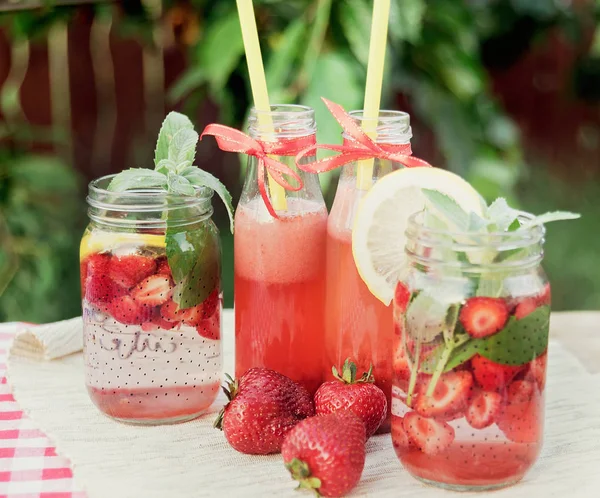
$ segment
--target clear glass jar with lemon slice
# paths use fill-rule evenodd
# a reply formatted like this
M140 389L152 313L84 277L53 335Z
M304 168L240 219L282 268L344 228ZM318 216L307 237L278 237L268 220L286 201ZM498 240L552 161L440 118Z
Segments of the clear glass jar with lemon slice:
M510 208L502 198L487 206L472 187L455 175L438 169L421 168L396 172L377 182L357 212L353 236L353 252L358 270L373 293L384 302L394 301L393 345L388 355L393 362L392 439L398 458L411 474L427 483L455 490L493 489L515 483L521 479L537 459L542 442L547 352L550 309L550 287L541 266L545 222L577 218L577 214L556 212L536 217Z

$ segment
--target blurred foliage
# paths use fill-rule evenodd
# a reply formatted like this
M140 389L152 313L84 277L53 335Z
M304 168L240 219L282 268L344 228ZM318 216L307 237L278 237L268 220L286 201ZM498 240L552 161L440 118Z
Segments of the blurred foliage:
M550 178L533 182L524 162L519 130L492 93L489 69L507 69L557 27L579 48L587 28L597 28L589 53L580 56L573 75L573 97L595 102L600 98L600 0L574 3L555 0L392 0L383 104L396 109L400 101L409 103L418 130L432 130L438 152L424 148L419 133L412 139L419 154L466 177L488 199L501 195L524 207L541 213L555 207L583 211L583 221L550 228L547 265L555 284L556 308L598 307L600 303L599 274L592 278L594 249L572 241L586 241L598 204L592 185L586 186L589 203L582 207L577 203L578 195ZM302 103L316 108L320 142L340 142L340 129L319 99L326 96L349 109L361 108L366 74L372 0L254 0L271 102ZM170 101L194 115L207 98L219 105L222 123L242 127L251 99L235 0L163 0L163 17L154 20L148 1L133 0L116 4L99 4L82 7L52 7L50 0L45 8L0 15L0 21L15 39L41 39L54 22L72 19L83 10L90 15L114 15L117 9L119 20L113 27L124 36L134 36L147 47L161 39L166 43L176 42L187 47L189 66L170 90ZM46 320L76 314L79 304L75 297L76 282L57 285L76 249L73 212L84 213L80 206L68 208L66 199L75 193L75 179L64 165L17 151L1 149L0 232L10 230L13 243L3 243L0 265L19 257L19 271L1 298L0 319L19 318ZM33 164L41 170L42 162L63 181L40 195L39 175L16 172L19 164ZM333 174L321 178L330 202L334 193ZM233 241L228 236L224 240L225 259L230 259ZM58 191L61 201L47 208L46 204ZM164 37L154 37L159 22ZM570 244L559 244L568 232ZM23 237L30 242L16 245ZM27 215L17 216L22 208Z

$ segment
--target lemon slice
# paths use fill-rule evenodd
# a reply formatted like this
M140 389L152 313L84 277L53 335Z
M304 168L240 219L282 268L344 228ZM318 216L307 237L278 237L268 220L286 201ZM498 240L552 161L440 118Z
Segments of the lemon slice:
M165 236L161 235L133 233L124 233L106 232L96 230L92 232L86 231L81 241L80 250L80 259L82 260L90 254L129 246L133 248L143 246L163 248L166 245Z
M405 168L385 176L377 182L362 200L355 218L352 236L352 249L357 270L373 295L386 305L391 302L395 288L405 264L406 258L404 250L406 242L405 232L411 215L423 209L425 205L425 197L421 189L436 190L450 197L467 212L473 211L481 216L482 208L479 194L471 185L456 174L437 168Z

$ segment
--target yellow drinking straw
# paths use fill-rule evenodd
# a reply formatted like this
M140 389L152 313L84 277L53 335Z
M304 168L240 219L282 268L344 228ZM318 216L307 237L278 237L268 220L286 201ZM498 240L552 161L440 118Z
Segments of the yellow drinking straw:
M247 63L253 97L254 105L258 112L258 118L261 129L273 130L274 126L270 113L271 109L269 102L266 80L265 76L252 0L236 0ZM287 210L287 202L284 188L273 180L270 174L268 174L268 183L271 200L275 210Z
M364 130L376 126L379 114L386 48L390 6L390 0L374 0L367 74L364 104L364 112L362 126ZM359 161L357 169L357 188L361 190L369 190L372 184L374 159ZM372 139L376 138L376 133L369 133Z

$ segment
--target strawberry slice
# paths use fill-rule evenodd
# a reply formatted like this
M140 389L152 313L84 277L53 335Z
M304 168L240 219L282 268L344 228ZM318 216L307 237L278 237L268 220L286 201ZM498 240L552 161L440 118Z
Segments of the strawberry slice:
M152 322L157 328L165 330L171 330L177 326L177 322L168 321L163 318L160 313L160 308L156 308L154 314L152 318Z
M525 298L517 304L515 309L514 314L517 319L521 319L525 317L537 309L538 305L537 298Z
M496 422L498 426L504 433L509 440L519 443L538 443L541 437L543 418L543 410L541 397L535 393L533 385L519 384L515 388L511 385L507 398L507 404L500 412L497 418ZM527 399L526 392L531 391L531 397ZM526 381L515 381L513 384L520 382L525 382L530 383Z
M171 277L171 270L168 264L168 261L166 257L161 257L156 260L157 267L156 272L156 274Z
M535 381L540 391L544 391L546 379L547 357L547 352L545 352L533 360L528 364L528 371L525 376L526 380Z
M113 256L110 263L109 272L110 278L120 285L128 289L132 288L142 280L153 274L156 268L156 264L154 259L146 256L136 255L127 255L125 256Z
M171 296L173 292L173 287L169 277L162 275L155 274L145 279L132 290L131 295L135 301L141 304L149 306L157 306L166 302Z
M504 326L508 318L509 312L508 308L504 300L498 298L482 297L474 297L469 299L460 311L460 321L468 334L475 338L483 338L494 334L500 331Z
M404 418L392 414L391 419L391 433L393 445L396 450L404 450L408 449L411 445L408 435L404 427Z
M452 419L457 417L457 415L464 411L473 385L473 381L472 374L468 371L464 370L462 371L453 371L442 375L439 379L432 395L427 397L426 392L429 386L429 382L420 384L417 389L417 400L415 405L415 409L418 413L427 417L447 418Z
M96 305L102 306L123 295L128 291L110 279L107 275L101 274L93 274L95 275L88 276L84 292L84 296L87 301Z
M429 418L424 417L414 412L411 412L405 415L403 425L410 442L416 446L424 453L430 455L436 455L448 449L454 440L455 436L454 429L445 422Z
M153 313L153 309L137 302L128 294L112 300L108 307L109 312L115 320L127 325L140 324L151 321Z
M465 415L468 422L474 429L482 429L493 424L500 409L502 400L502 396L498 393L493 391L480 391L471 399Z
M200 321L196 327L196 331L197 331L199 335L205 338L213 340L219 340L221 336L220 325L220 317L218 313L209 318Z
M410 377L411 374L408 361L404 350L400 345L396 350L393 361L393 365L394 383L401 389L405 392L409 391L408 390Z
M510 403L518 403L529 402L532 398L534 396L535 386L533 383L525 380L517 380L512 382L508 389L507 397Z
M497 391L504 390L513 379L523 368L522 366L513 366L500 364L492 361L480 355L475 355L471 361L472 372L478 385L483 389L487 391Z
M394 301L396 309L403 313L407 310L408 304L410 300L411 294L408 288L402 282L398 282L395 290Z
M160 314L163 319L167 321L174 322L180 322L184 319L185 315L185 310L179 310L178 306L172 299L168 299L160 308Z

